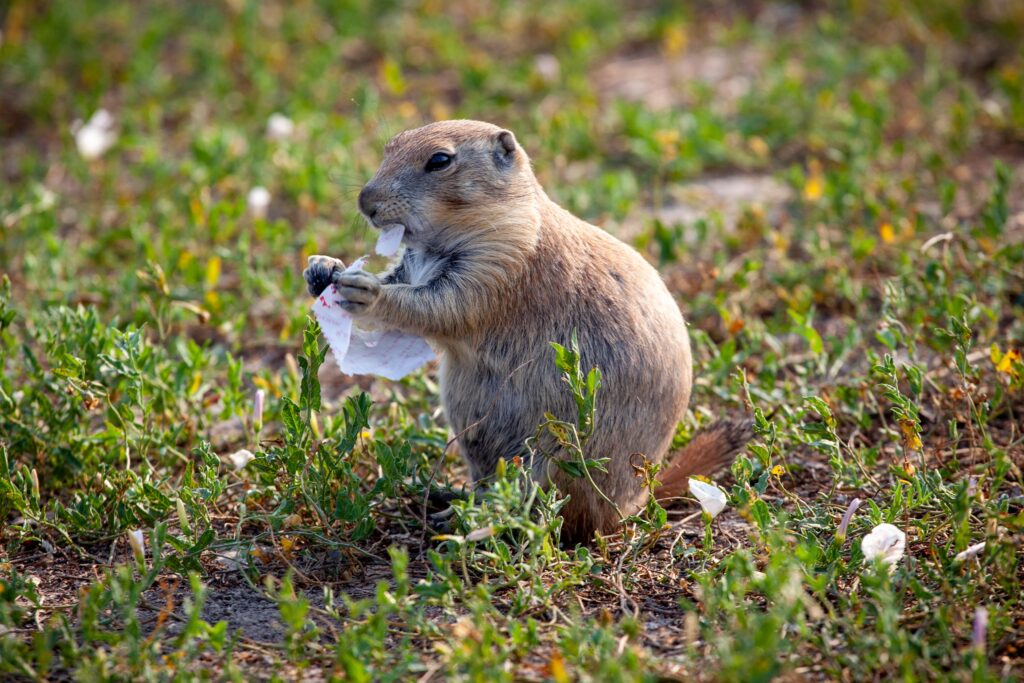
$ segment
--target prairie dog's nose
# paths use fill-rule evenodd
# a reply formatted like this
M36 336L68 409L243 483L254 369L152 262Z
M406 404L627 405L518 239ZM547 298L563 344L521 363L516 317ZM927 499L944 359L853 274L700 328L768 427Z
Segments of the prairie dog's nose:
M370 183L362 188L358 198L358 204L360 209L368 218L372 219L377 212L381 199L377 186Z

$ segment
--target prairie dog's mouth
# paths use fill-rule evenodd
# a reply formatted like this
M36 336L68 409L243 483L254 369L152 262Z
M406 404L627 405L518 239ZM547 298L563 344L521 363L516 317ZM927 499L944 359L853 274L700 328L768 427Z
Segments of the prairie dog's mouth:
M396 225L402 225L407 227L410 223L414 223L415 219L411 216L390 216L386 218L382 218L378 216L371 217L364 215L364 217L374 230L383 231L389 229Z
M411 247L420 246L425 237L433 232L429 222L415 213L405 213L404 215L391 217L384 219L377 217L368 220L371 226L380 233L378 239L382 239L385 232L392 229L396 226L401 226L404 230L402 236L397 240Z

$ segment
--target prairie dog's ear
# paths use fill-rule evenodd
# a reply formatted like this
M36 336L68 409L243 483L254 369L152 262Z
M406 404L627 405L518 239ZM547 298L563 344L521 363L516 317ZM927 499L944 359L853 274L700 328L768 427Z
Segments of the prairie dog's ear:
M514 160L517 148L516 140L512 132L505 130L501 130L496 136L496 147L495 152L496 160L499 166L504 167L511 166Z

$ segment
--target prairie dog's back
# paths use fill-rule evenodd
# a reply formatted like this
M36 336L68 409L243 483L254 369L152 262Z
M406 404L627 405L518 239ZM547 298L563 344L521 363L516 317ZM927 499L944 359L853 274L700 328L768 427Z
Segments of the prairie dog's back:
M536 243L520 254L523 266L491 303L485 323L467 334L434 338L447 351L442 362L442 398L453 432L460 435L460 446L476 481L490 476L499 458L522 454L524 444L549 412L566 421L575 420L576 408L553 360L550 341L569 346L574 330L580 342L582 370L599 367L604 378L597 398L598 426L587 446L594 458L610 457L607 474L593 472L596 483L620 508L617 513L585 479L572 479L554 464L543 460L532 463L535 479L553 482L573 499L564 511L567 539L585 539L595 530L613 530L622 514L633 514L648 497L630 465L631 454L642 453L651 462L661 462L668 450L676 425L685 413L690 391L692 361L683 317L656 270L634 250L598 228L584 222L554 204L542 190L533 195L540 221Z

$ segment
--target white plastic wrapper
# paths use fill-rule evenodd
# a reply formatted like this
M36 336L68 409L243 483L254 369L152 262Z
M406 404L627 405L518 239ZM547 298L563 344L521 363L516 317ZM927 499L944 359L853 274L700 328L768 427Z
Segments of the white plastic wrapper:
M389 257L394 255L399 249L406 228L400 224L394 224L386 227L382 230L375 247L376 253L382 256Z
M352 316L339 305L342 299L333 283L322 292L313 305L313 311L339 367L343 373L351 375L377 375L393 380L397 380L411 373L435 357L433 350L422 337L394 330L386 331L367 331L354 326ZM366 258L360 258L346 270L358 269L364 264Z
M347 354L343 357L336 357L342 372L352 375L372 374L395 380L399 379L413 372L435 357L433 350L422 337L397 331L377 332L368 332L353 326Z

